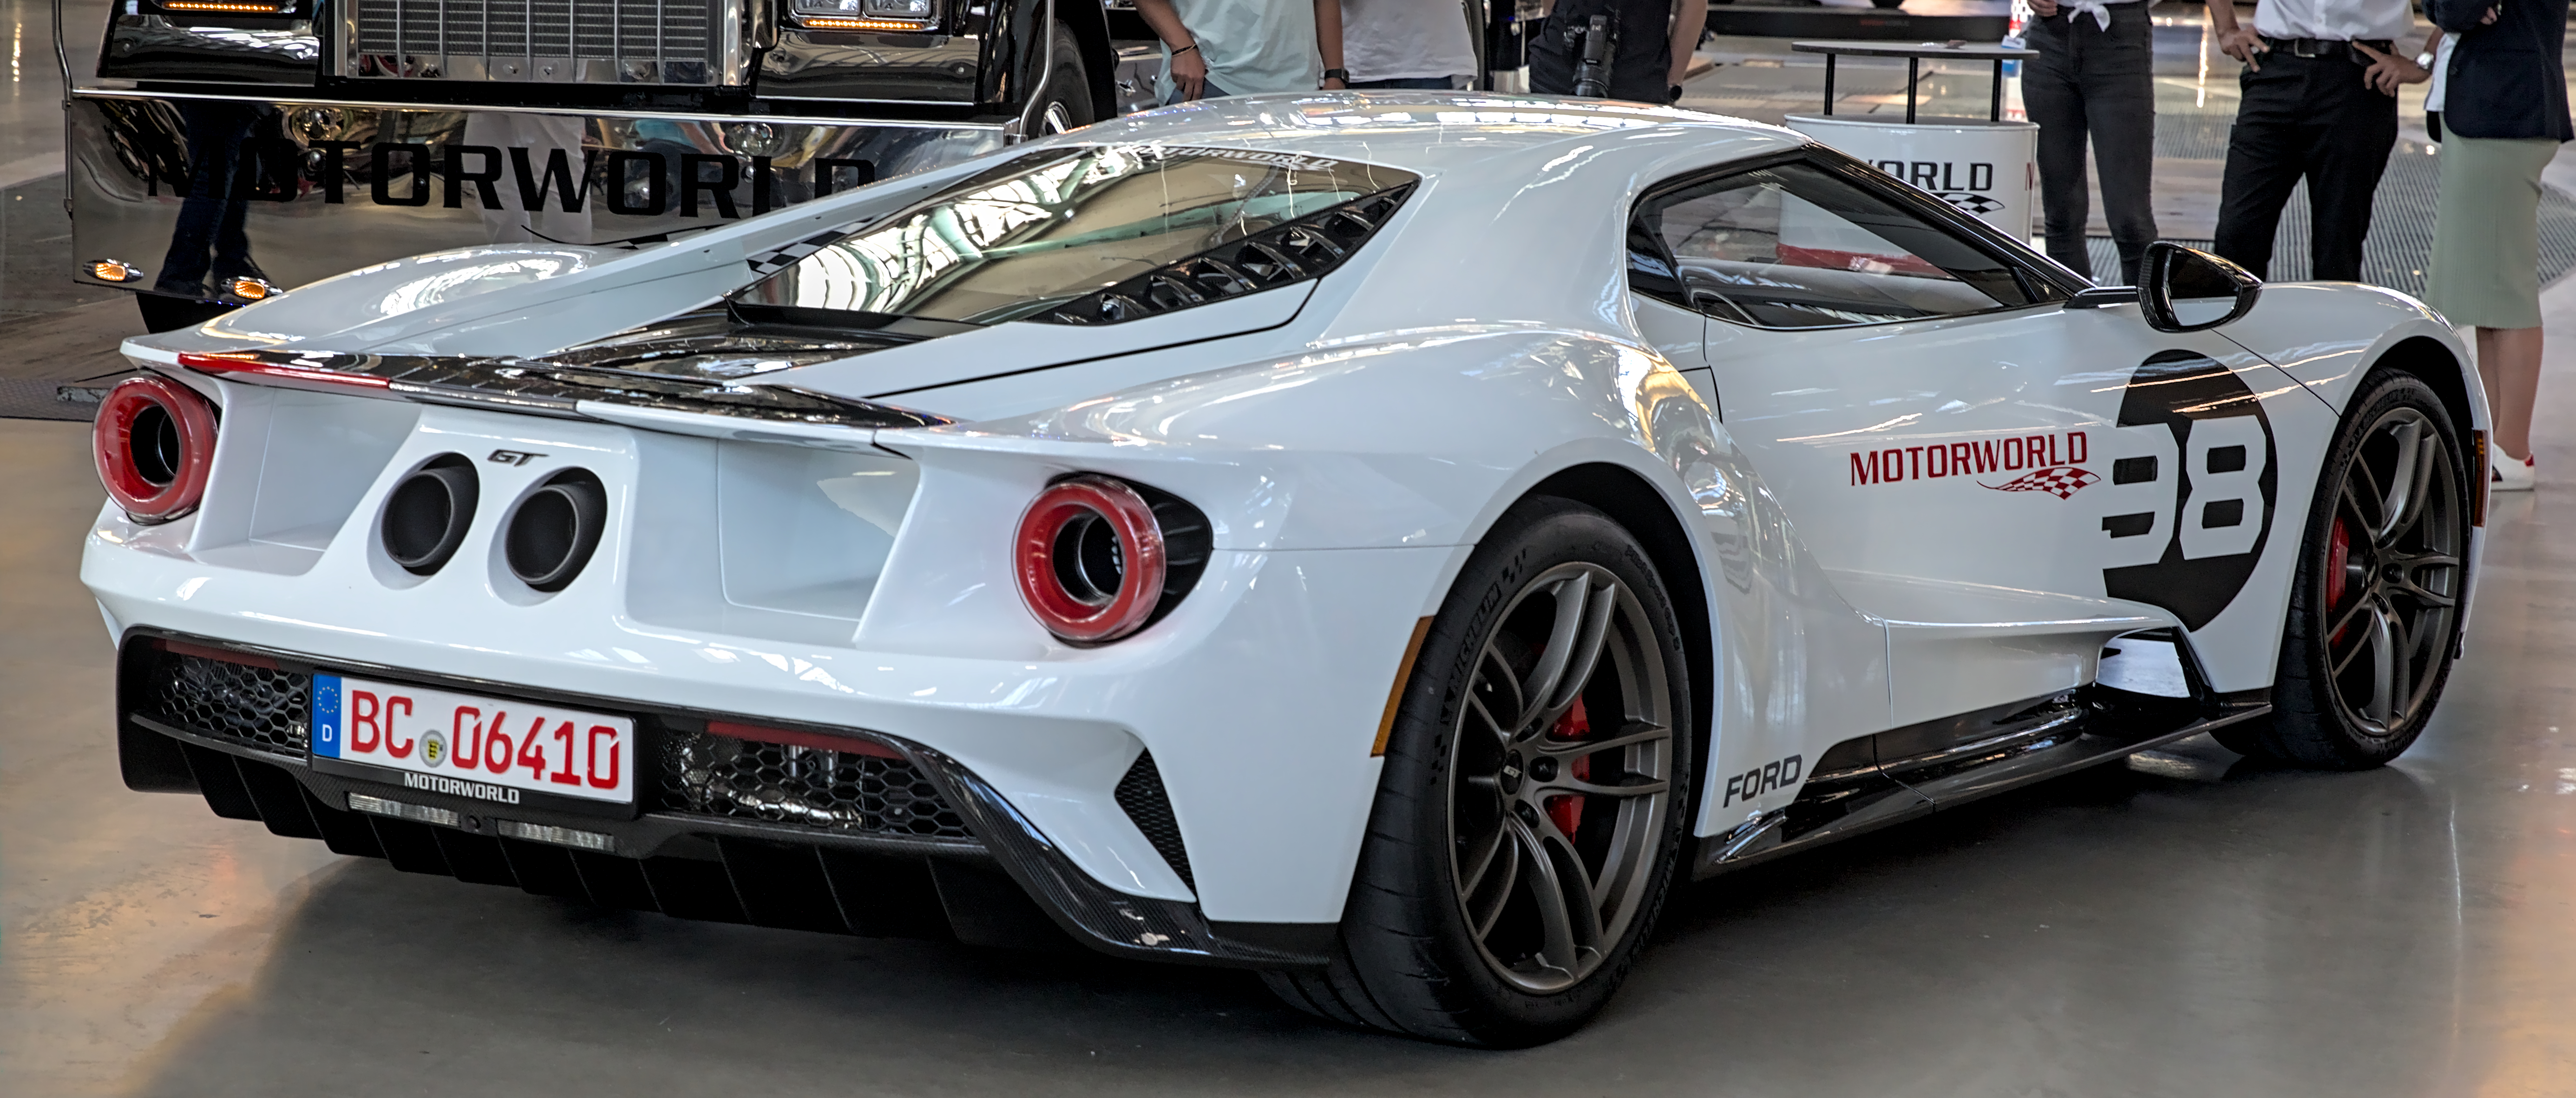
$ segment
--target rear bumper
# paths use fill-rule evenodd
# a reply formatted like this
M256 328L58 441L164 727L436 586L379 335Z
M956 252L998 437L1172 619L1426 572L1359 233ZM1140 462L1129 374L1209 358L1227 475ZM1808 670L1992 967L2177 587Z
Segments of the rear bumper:
M435 251L500 243L610 244L720 224L865 183L956 162L1003 146L1003 127L991 124L529 109L256 98L175 92L75 92L68 114L68 191L74 214L77 278L94 284L203 300L218 300L221 280L249 276L290 288L367 265ZM98 283L85 268L99 259L115 259L144 269L133 283Z
M1101 952L1157 960L1264 968L1320 964L1331 926L1213 927L1194 903L1116 893L1085 874L987 783L949 756L917 743L860 730L817 731L902 754L900 761L867 756L878 769L869 782L930 794L871 798L868 810L846 827L811 826L742 808L712 811L685 798L678 740L702 734L710 714L510 687L514 697L585 705L636 717L639 759L653 760L633 811L606 815L414 787L389 772L319 765L307 754L303 711L294 703L316 671L355 672L431 686L490 691L493 685L136 629L123 640L118 676L118 745L126 782L141 791L201 793L219 816L260 821L280 836L323 840L337 854L385 858L396 868L680 917L869 936L951 937L971 944L1040 949L1070 937ZM786 763L832 770L861 756L786 747ZM173 680L210 669L180 701Z

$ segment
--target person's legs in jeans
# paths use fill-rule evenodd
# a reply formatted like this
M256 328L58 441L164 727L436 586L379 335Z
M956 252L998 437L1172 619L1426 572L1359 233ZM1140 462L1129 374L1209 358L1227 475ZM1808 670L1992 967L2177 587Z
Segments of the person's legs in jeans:
M2114 21L2110 32L2098 34L2086 44L2081 87L2107 225L2119 252L2121 285L2135 285L2144 250L2158 235L2151 198L2155 129L2151 27L2145 4L2127 4L2111 7Z
M2222 183L2221 201L2212 250L2259 277L2266 277L2281 210L2304 172L2312 127L2306 118L2305 91L2312 59L2289 57L2277 52L2263 55L2263 70L2246 72L2239 78L2243 95L2231 134Z
M2317 71L2311 96L2317 125L2309 152L2307 178L2311 211L2311 279L2355 282L2360 279L2365 240L2371 221L2374 195L2397 137L2397 100L2362 84L2363 66L2344 56L2316 59Z
M2072 28L2072 12L2034 21L2029 25L2028 43L2041 54L2024 66L2023 97L2029 119L2038 125L2036 157L2039 175L2046 251L2050 258L2088 278L2095 276L2084 241L2089 212L2084 156L2088 138L2087 111L2078 76L2086 60L2079 54L2078 35Z

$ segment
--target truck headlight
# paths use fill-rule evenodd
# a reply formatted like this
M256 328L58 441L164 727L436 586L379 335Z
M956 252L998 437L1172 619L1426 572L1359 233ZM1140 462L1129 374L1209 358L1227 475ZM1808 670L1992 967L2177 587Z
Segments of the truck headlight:
M819 29L907 31L922 31L938 21L933 0L794 0L792 10L799 25Z

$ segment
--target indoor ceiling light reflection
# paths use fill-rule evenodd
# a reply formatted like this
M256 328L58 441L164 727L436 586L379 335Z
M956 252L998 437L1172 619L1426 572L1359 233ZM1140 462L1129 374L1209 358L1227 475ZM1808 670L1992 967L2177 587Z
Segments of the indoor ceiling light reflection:
M477 264L451 269L397 286L380 301L378 307L381 316L394 316L466 296L540 281L579 269L579 262L560 255L522 256L501 262ZM464 293L453 292L470 286Z

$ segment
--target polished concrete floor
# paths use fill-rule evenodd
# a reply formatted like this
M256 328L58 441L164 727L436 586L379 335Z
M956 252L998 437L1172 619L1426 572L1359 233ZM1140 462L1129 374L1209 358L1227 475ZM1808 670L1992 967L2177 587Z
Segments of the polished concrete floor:
M77 423L0 422L0 851L0 1092L16 1095L804 1094L1621 1093L1741 1095L2539 1095L2576 1093L2576 683L2576 360L2576 283L2554 291L2543 469L2562 481L2498 501L2470 647L2430 732L2397 766L2364 774L2255 770L2205 740L1678 893L1639 972L1597 1025L1558 1045L1520 1053L1474 1053L1343 1031L1282 1008L1241 974L810 935L597 911L507 890L402 874L210 814L198 799L123 791L109 740L109 646L76 577L79 533L99 502Z

